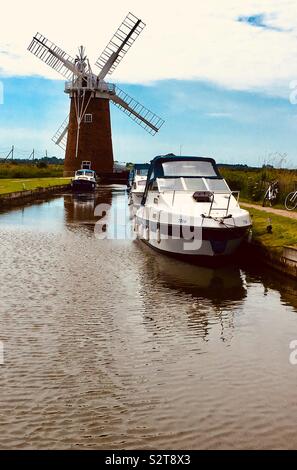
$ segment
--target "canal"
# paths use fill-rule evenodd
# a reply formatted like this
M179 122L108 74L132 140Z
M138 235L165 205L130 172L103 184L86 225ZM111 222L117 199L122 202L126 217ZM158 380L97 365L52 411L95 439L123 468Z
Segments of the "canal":
M0 213L1 290L0 305L0 337L3 353L0 375L0 448L148 449L215 449L296 448L297 387L297 370L290 345L297 337L297 300L296 283L266 270L256 271L240 266L213 268L194 266L159 255L130 235L127 198L123 187L101 187L95 196L77 196L66 194ZM105 209L104 225L96 222Z

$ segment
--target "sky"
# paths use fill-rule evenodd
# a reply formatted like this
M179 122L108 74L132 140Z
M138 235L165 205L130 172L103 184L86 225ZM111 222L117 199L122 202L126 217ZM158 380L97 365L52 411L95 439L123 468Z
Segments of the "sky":
M38 31L74 57L80 44L85 45L94 73L96 60L129 10L146 23L146 27L112 75L108 78L166 121L157 136L151 136L133 122L117 108L111 105L114 152L116 161L148 161L158 154L170 152L187 155L208 155L223 163L243 163L261 165L277 152L287 155L286 166L297 167L296 134L297 122L297 0L210 0L206 2L201 0L170 1L118 0L109 3L89 0L83 18L80 8L73 8L73 2L52 0L46 11L36 0L28 0L17 5L17 16L12 2L2 6L2 23L0 33L0 122L0 157L5 156L11 145L15 145L17 156L28 156L34 147L37 156L52 155L63 157L63 151L50 140L69 112L69 97L63 93L64 78L26 50L32 36Z

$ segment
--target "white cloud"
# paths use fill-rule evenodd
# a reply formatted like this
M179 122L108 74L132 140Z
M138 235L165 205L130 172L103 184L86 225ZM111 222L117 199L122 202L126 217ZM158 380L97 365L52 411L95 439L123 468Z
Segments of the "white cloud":
M37 74L56 79L58 74L25 50L37 30L56 43L72 55L76 53L76 48L82 43L86 46L92 65L126 14L129 10L143 19L147 26L111 78L120 81L143 83L163 79L192 79L207 80L229 88L240 89L259 90L289 96L289 82L297 77L297 44L296 35L297 29L296 0L264 0L260 1L248 0L242 2L235 0L187 0L183 2L168 0L153 0L149 2L142 0L115 0L111 3L90 0L81 8L68 0L61 1L53 0L45 5L35 0L18 3L17 9L14 2L6 3L2 8L2 21L0 35L0 71L6 75L28 75ZM241 16L257 15L266 14L265 19L272 29L257 28L236 20Z
M223 112L209 112L211 113L206 113L207 116L217 118L224 118L228 117L226 118L232 117L232 114L231 113Z

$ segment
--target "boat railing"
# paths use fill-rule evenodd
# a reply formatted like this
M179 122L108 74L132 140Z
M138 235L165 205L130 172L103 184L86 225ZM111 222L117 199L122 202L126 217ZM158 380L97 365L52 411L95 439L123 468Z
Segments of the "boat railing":
M228 215L231 199L233 197L235 197L237 203L237 207L239 205L239 201L240 191L232 191L230 192L212 192L212 196L210 205L209 210L208 217L212 217L212 211L225 211L225 214L222 216L225 217ZM226 207L215 207L214 209L213 205L215 201L215 195L218 195L216 194L223 195L228 195Z
M208 191L206 192L210 195L210 199L209 203L210 203L208 215L207 217L211 217L212 216L212 212L219 211L224 211L223 217L227 216L229 210L231 199L233 196L236 200L237 207L239 205L239 201L240 191L221 191L223 192L215 191L217 192L212 191ZM214 209L213 205L215 201L215 197L216 195L225 196L227 196L227 203L226 207L215 207ZM172 200L171 205L173 206L175 201L175 197L176 193L183 192L185 191L173 190L172 191ZM206 191L202 191L203 193Z

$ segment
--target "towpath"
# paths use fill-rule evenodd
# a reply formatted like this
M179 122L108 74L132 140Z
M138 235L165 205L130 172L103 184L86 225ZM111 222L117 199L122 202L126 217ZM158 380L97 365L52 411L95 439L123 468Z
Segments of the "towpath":
M278 209L270 207L263 207L259 205L255 204L245 203L241 202L240 205L247 208L252 208L263 211L264 212L271 213L293 219L297 220L297 212L295 211L288 211L284 209Z

